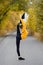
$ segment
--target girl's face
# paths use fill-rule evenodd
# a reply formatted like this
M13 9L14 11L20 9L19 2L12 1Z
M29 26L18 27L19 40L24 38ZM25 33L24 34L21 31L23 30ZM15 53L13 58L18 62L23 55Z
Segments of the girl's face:
M25 12L25 18L23 19L21 18L23 14L20 15L20 19L24 20L26 22L29 16L30 15Z

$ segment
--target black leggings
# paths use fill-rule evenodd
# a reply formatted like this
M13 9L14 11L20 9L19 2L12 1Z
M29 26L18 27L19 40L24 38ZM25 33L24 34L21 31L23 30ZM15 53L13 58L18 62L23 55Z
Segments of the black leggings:
M20 55L20 49L19 51L20 45L20 38L18 37L16 37L16 41L17 53L19 57Z

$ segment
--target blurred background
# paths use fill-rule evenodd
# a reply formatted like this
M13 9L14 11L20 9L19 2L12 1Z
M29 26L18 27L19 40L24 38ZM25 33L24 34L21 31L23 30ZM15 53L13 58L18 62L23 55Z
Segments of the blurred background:
M43 0L0 0L0 37L5 36L13 31L16 31L16 28L17 24L20 20L21 13L22 15L25 11L25 19L27 27L27 29L29 33L29 35L36 37L38 40L42 40L43 42Z

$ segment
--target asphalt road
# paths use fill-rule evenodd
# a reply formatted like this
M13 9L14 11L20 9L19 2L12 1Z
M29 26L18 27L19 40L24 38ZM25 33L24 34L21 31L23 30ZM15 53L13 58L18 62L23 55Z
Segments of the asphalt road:
M20 48L21 56L25 58L24 62L22 59L22 61L18 60L18 57L16 51L16 39L15 35L9 35L9 36L1 38L0 39L0 65L43 65L43 42L41 42L37 40L33 37L30 36L25 39L26 40L21 40Z

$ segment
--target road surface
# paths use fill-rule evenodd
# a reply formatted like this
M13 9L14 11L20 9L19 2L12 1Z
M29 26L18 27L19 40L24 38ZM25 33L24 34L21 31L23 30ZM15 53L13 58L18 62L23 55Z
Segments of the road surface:
M21 56L25 58L24 62L22 59L22 61L18 60L18 57L16 51L16 38L14 34L13 35L5 36L7 37L0 38L0 65L43 65L43 42L41 42L35 39L34 37L30 36L25 39L26 40L21 40L20 48L21 54Z

